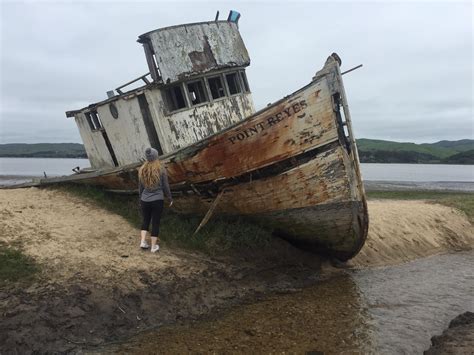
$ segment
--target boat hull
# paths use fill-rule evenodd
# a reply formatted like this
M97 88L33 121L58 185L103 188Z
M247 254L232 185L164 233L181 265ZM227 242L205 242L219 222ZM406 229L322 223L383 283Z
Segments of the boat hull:
M305 249L316 251L324 251L344 260L354 256L364 244L368 228L368 211L360 171L356 145L352 132L345 94L338 62L331 56L322 70L317 73L310 84L261 111L226 129L195 144L161 158L168 172L176 211L185 214L209 215L214 214L245 216L267 225L280 235ZM140 163L63 178L43 179L40 184L74 182L99 186L118 191L136 191L138 185L137 172Z

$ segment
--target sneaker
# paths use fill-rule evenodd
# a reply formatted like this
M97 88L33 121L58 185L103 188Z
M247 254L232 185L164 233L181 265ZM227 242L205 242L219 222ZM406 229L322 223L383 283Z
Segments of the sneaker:
M153 253L154 253L158 252L160 248L158 244L157 244L149 250Z
M148 249L149 247L148 243L145 241L146 242L141 242L140 244L140 248L143 249Z

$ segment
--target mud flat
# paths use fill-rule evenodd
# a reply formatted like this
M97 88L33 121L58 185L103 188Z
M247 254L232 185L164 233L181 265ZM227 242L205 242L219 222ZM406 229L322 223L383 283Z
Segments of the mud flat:
M442 335L432 337L432 345L429 350L425 351L424 355L458 354L468 354L474 351L474 312L465 312L452 320L449 325L448 329L445 330Z
M3 286L0 291L0 352L6 352L15 350L22 353L30 351L69 351L94 348L109 342L127 338L139 332L184 320L194 320L234 305L254 302L268 294L286 293L315 284L325 277L320 271L325 261L277 239L265 250L243 252L238 255L214 257L170 247L164 244L159 256L137 249L138 231L122 218L66 192L32 188L15 190L0 190L0 244L19 248L36 260L42 271L34 283ZM361 253L351 261L351 265L358 267L398 263L446 251L472 248L474 244L474 230L466 215L452 208L421 201L376 201L369 201L370 227L368 241Z

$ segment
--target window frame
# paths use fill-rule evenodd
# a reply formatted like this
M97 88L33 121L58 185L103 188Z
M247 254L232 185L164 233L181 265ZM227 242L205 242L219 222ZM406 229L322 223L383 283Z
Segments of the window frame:
M189 101L191 107L195 107L210 102L209 93L205 83L205 77L204 77L194 80L186 81L185 84L186 90L187 88L187 93ZM204 101L199 102L195 104L194 104L191 96L191 92L188 85L195 84L197 83L201 85L202 93L204 96Z
M166 109L168 114L174 114L174 113L188 109L192 106L186 91L187 91L187 87L184 82L183 82L172 85L163 89L164 93L166 105ZM174 104L171 100L175 99L176 101L175 92L171 90L173 90L178 87L181 91L181 95L183 96L184 103L184 107L173 109L174 105Z
M244 92L242 88L242 85L240 81L240 76L238 72L239 71L230 71L228 72L224 72L223 74L228 91L229 97L244 94ZM235 75L236 79L237 77L236 83L238 84L240 91L236 92L237 93L232 94L230 88L228 84L227 77L229 75Z
M245 84L246 76L245 69L239 68L229 68L211 73L202 74L198 76L166 85L161 88L162 97L164 102L164 114L168 116L187 110L199 107L208 104L239 95L245 95L251 92L248 83L248 79ZM207 101L204 101L197 104L193 104L191 94L189 91L188 85L196 82L201 82ZM168 92L179 85L185 101L185 106L181 108L173 110L171 108L171 104ZM224 95L216 99L213 98L210 85L208 80L219 77L223 85ZM236 79L236 82L240 91L234 94L230 94L230 89L227 80L227 75L234 75Z
M247 77L245 71L246 70L239 70L239 76L243 85L244 93L250 93L251 91L249 86Z
M89 110L91 111L84 112L86 119L92 132L105 130L104 129L104 128L97 110Z
M212 101L217 101L225 98L229 96L228 91L225 84L225 78L224 78L222 73L219 73L219 74L205 77L207 83L209 87L209 94ZM219 98L214 98L212 94L211 85L209 82L209 79L217 79L215 78L219 78L222 88L223 92L223 96L217 97Z

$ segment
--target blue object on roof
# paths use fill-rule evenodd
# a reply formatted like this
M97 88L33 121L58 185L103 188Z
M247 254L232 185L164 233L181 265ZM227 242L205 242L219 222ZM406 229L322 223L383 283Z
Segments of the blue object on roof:
M241 15L239 12L232 10L229 13L229 15L227 21L238 23L239 19Z

